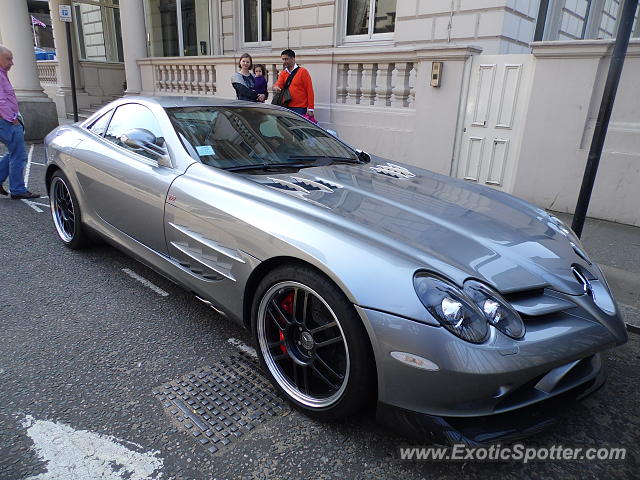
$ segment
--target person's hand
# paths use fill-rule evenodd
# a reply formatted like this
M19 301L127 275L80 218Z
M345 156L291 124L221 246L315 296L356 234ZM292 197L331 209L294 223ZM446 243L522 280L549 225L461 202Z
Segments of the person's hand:
M281 90L281 88L275 85L273 87L273 92L276 93L280 92Z
M259 102L264 102L266 97L264 94L258 94L257 98Z
M309 109L307 111L307 115L308 117L313 119L314 117L315 119L314 115L314 111Z
M19 125L20 123L18 119L17 118L11 123L14 125Z

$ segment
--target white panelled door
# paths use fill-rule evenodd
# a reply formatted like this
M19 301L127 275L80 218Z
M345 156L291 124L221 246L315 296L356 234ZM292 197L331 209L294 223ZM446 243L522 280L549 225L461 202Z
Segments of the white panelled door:
M533 70L533 55L480 55L474 57L472 67L460 149L458 154L456 176L472 182L490 186L506 191L511 191L518 160L519 145L523 132L528 97Z

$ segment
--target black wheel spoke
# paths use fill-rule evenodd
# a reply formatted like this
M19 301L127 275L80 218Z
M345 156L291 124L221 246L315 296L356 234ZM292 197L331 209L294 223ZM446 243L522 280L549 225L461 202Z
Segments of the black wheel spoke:
M269 342L268 345L269 348L273 348L278 347L285 344L286 339L284 339L274 342Z
M335 371L333 368L318 355L316 353L315 359L316 363L322 366L327 372L338 380L340 381L344 379L344 375ZM316 367L317 369L317 364Z
M297 320L297 313L298 293L299 289L294 287L293 291L292 300L293 298L292 307L292 315L291 313L293 323L299 323Z
M293 362L292 366L293 374L293 381L296 387L299 389L300 381L299 383L298 367L297 363Z
M291 322L289 322L284 313L279 307L275 300L272 300L268 309L267 308L267 313L273 322L277 327L280 331L285 332L287 325ZM285 323L282 326L280 319L283 319ZM275 310L275 313L272 311Z
M309 296L309 292L305 290L304 292L304 296L302 304L301 321L301 322L305 328L308 328L307 325L308 300Z
M337 326L337 322L333 321L313 329L309 330L309 332L313 335L318 332Z
M316 349L322 348L343 341L342 336L338 336L331 339L316 343Z
M319 371L312 363L311 368L317 377L324 383L329 386L332 390L335 390L339 387L326 378L326 376Z
M309 382L309 377L308 372L309 368L308 366L304 366L302 367L303 371L303 377L304 391L307 395L308 394L310 393Z
M290 357L288 353L283 353L276 355L272 355L273 360L277 362L281 361L285 359L289 359Z

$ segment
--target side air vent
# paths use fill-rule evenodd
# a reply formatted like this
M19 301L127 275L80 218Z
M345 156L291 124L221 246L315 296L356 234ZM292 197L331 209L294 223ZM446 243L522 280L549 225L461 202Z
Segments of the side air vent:
M382 165L377 165L374 167L370 167L372 171L380 174L399 179L406 179L411 178L416 176L407 169L403 167L390 163Z

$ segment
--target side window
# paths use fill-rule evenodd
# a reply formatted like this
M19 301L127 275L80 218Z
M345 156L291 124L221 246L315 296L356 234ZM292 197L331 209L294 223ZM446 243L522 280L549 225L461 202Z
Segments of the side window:
M106 129L112 114L114 110L110 110L101 116L90 125L88 129L97 135L102 136L104 135Z
M104 137L113 143L136 153L150 158L155 159L153 155L140 149L135 149L126 145L120 141L120 137L128 131L136 128L149 130L156 138L156 144L161 147L164 143L164 139L158 121L149 109L139 104L126 104L118 107L115 112Z

